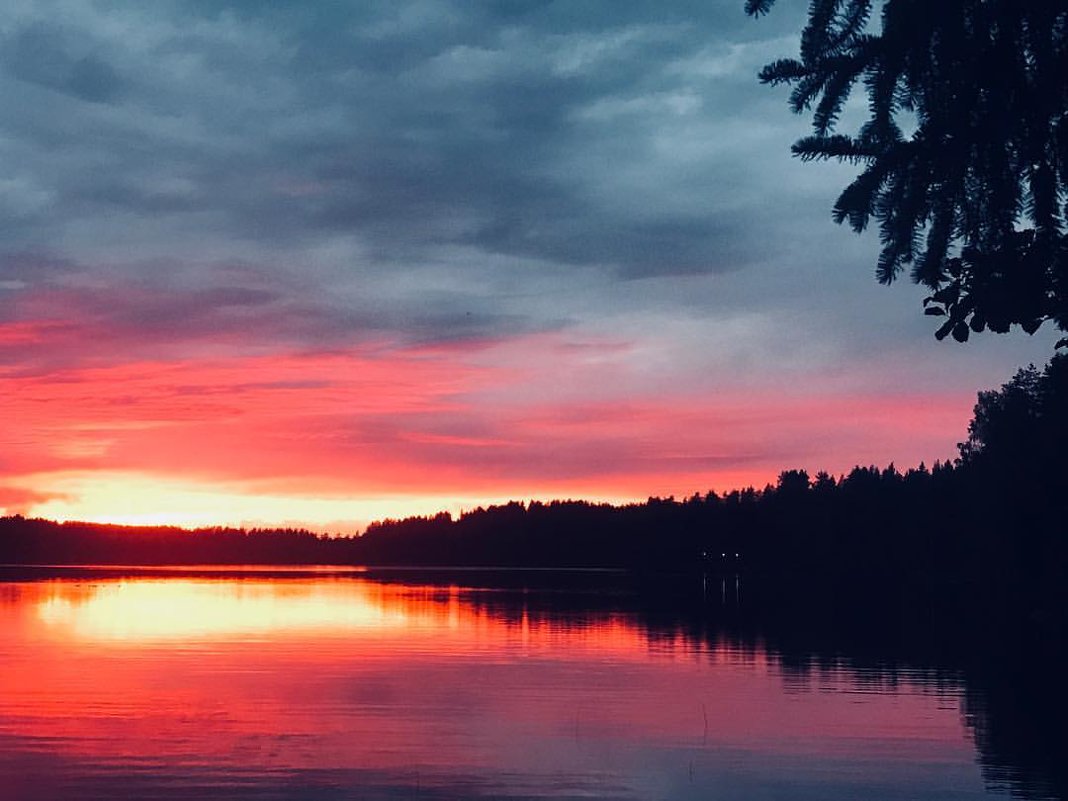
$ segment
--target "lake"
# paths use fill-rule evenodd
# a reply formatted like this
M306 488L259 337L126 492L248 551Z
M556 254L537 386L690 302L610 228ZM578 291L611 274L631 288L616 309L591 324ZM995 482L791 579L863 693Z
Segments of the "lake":
M704 580L702 620L635 600L632 589L611 574L392 574L339 571L68 570L9 571L0 588L0 792L4 799L440 799L915 799L1058 798L1056 753L1049 766L1029 750L1023 765L998 739L1027 739L1028 720L996 711L999 696L952 659L916 664L886 654L864 659L827 643L782 645L735 619L745 596L735 580Z

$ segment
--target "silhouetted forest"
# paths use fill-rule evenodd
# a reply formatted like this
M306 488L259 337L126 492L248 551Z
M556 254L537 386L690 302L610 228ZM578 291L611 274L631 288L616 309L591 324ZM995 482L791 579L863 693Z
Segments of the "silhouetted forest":
M127 527L9 518L0 519L0 564L294 564L559 567L613 567L648 572L688 572L759 577L788 595L799 582L811 593L880 588L899 598L962 598L973 608L978 598L994 607L1004 598L1022 599L1037 614L1060 618L1068 604L1068 470L1064 469L1068 445L1068 357L1056 357L1045 370L1025 368L999 390L981 393L957 461L904 469L859 466L841 476L795 470L783 471L774 485L684 498L651 498L644 503L621 506L575 501L512 503L475 509L453 519L449 514L376 522L358 537L330 537L299 530L183 529L160 527Z

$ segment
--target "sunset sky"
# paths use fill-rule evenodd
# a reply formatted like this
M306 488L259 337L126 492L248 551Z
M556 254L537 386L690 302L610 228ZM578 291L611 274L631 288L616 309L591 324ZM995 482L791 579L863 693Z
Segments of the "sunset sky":
M85 2L7 0L0 13L0 406L0 511L66 519L180 523L296 523L349 532L371 520L515 499L577 497L618 501L762 484L792 466L840 473L856 463L907 466L955 456L978 391L1005 382L1017 367L1049 358L1053 331L936 343L917 287L874 282L876 240L832 224L829 208L852 170L835 165L802 165L788 154L807 121L788 112L784 90L759 86L755 72L772 58L793 55L806 3L783 3L761 21L745 17L742 0L402 2Z

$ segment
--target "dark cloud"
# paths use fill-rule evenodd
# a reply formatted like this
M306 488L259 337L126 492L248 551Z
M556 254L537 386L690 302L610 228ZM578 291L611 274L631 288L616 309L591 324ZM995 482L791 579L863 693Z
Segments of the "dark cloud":
M442 246L456 245L565 264L600 264L632 275L723 271L743 261L750 228L727 210L673 199L678 161L657 144L674 126L712 120L720 113L708 105L708 78L682 65L748 22L734 2L717 4L527 3L216 4L155 6L151 14L133 6L74 16L63 29L32 21L10 36L4 64L14 78L82 99L119 104L110 114L89 113L53 100L7 130L27 148L29 178L49 198L33 216L41 237L84 220L94 223L80 238L105 240L111 227L149 222L160 248L188 234L305 247L327 236L354 235L381 265L427 257ZM620 203L612 177L638 161L649 164L641 202ZM761 57L724 65L719 80L748 95L757 93L751 75ZM730 166L700 165L702 192L713 197L734 179ZM128 39L117 39L111 23L122 15Z
M76 31L69 31L39 22L25 26L6 38L0 46L4 66L14 77L85 101L103 103L115 101L122 89L122 81L112 66L98 54L88 50Z
M43 256L23 255L6 260L0 275L28 278L0 292L0 328L22 333L0 338L0 366L25 373L52 372L86 364L99 365L148 358L183 356L209 345L215 353L260 353L266 348L303 351L373 346L386 349L484 342L562 328L566 320L499 311L487 300L460 293L423 289L404 292L390 300L374 297L331 299L317 285L299 286L258 270L217 268L191 285L181 279L195 268L171 263L141 265L136 278L130 276L130 268L116 271Z
M0 118L0 315L24 320L49 286L68 316L56 325L96 327L101 341L158 347L222 338L250 343L329 347L367 339L427 343L489 339L582 325L603 331L635 324L657 331L680 320L706 320L695 339L733 330L766 361L785 333L809 349L792 358L830 362L851 348L870 355L892 343L929 338L914 293L885 291L870 282L873 248L830 224L829 209L849 170L793 163L787 147L806 125L786 112L783 92L759 86L754 74L764 62L793 51L804 4L784 4L765 20L749 20L737 0L554 2L413 0L340 3L210 1L94 4L45 1L0 11L0 89L13 113ZM251 264L250 276L231 277L221 264Z
M59 274L76 272L79 268L75 260L46 252L13 252L0 255L0 280L8 280L39 279Z

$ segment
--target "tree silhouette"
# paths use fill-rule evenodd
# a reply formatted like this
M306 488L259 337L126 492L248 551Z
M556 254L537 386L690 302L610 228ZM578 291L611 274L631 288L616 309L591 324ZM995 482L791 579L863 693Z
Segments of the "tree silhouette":
M980 392L968 430L968 439L959 445L962 462L966 465L1000 470L999 481L1013 480L1033 487L1036 481L1057 483L1060 494L1068 487L1068 417L1064 414L1068 404L1068 356L1055 356L1042 372L1031 365L1018 371L1014 377L999 390Z
M797 113L812 111L813 134L794 143L793 152L805 161L835 159L863 167L838 198L832 215L860 233L874 217L879 226L882 248L876 272L879 282L890 283L908 266L913 280L930 288L925 313L941 318L936 337L966 341L972 331L1006 332L1015 323L1031 334L1047 320L1068 331L1068 240L1065 236L1068 186L1068 6L1066 0L946 0L936 3L890 0L881 3L881 26L873 33L874 0L811 0L808 21L800 36L800 57L771 62L759 73L762 83L793 85L789 106ZM855 84L861 83L867 95L867 119L854 134L841 134L835 128ZM775 0L746 0L745 12L756 17L769 11Z

